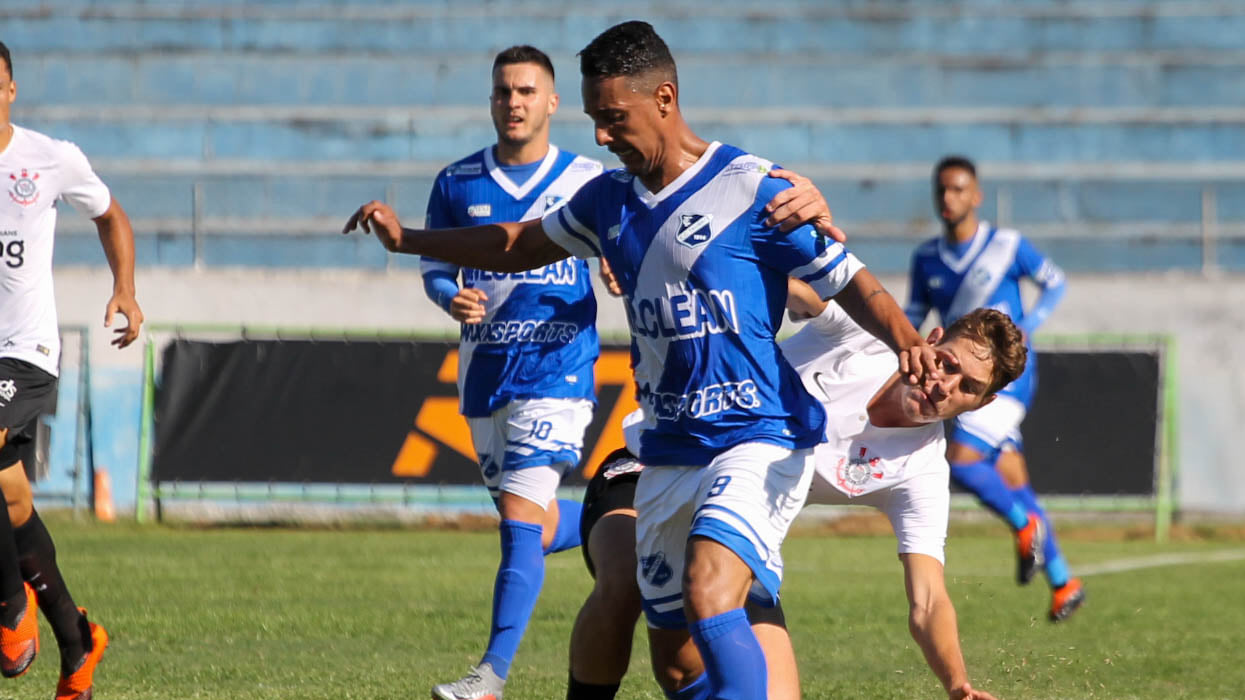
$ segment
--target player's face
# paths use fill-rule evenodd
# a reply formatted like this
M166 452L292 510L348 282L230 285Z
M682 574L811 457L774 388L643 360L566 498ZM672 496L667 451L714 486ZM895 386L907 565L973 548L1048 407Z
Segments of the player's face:
M585 113L593 120L596 142L618 157L627 171L641 177L656 171L661 151L660 127L661 113L657 97L641 83L623 76L605 79L584 80L582 87Z
M967 170L957 167L950 167L942 170L938 175L933 194L934 206L944 224L951 226L957 225L970 215L982 202L981 194L976 178Z
M993 366L988 348L964 336L956 336L934 346L942 367L941 377L936 380L926 379L920 386L906 386L903 395L903 407L905 415L915 422L926 423L950 419L962 413L979 408L994 398L986 394Z
M518 63L499 66L493 73L493 85L490 101L490 111L499 141L515 145L525 144L543 135L547 138L549 118L557 109L558 97L554 90L553 79L544 68L534 63Z
M0 61L0 123L6 124L9 122L10 108L16 97L16 84L13 80L7 67L1 59Z

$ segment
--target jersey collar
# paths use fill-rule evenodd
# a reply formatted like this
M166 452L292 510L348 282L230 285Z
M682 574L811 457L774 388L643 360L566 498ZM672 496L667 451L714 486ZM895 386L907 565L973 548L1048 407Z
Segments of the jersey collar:
M980 220L978 226L970 245L962 257L957 258L955 252L946 242L944 237L938 238L938 252L941 260L949 269L958 274L963 272L976 257L988 239L991 227L988 221Z
M633 186L634 192L639 199L647 208L651 210L658 206L661 202L676 192L684 185L698 174L709 163L717 149L722 145L719 141L712 141L698 160L656 194L650 192L642 183L639 177L633 178Z
M531 176L521 185L516 184L509 178L496 161L493 152L493 147L485 148L483 154L485 166L492 178L500 188L513 198L520 200L527 196L535 186L543 180L553 166L560 151L551 143L546 155L541 164Z

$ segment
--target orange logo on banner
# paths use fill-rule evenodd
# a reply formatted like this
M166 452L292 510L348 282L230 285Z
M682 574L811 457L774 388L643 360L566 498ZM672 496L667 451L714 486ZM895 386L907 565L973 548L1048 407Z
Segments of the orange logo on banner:
M421 406L414 420L415 429L410 431L397 456L391 470L395 476L417 478L427 476L441 447L445 446L472 461L477 461L467 421L458 411L458 400L453 397L427 397ZM591 478L600 462L609 452L624 445L620 421L637 406L628 350L603 350L595 366L595 383L598 396L602 386L621 386L621 394L610 409L603 429L584 462L583 474L585 478ZM458 367L458 351L449 350L437 374L438 381L451 384L456 382ZM598 412L607 408L602 404L598 404Z

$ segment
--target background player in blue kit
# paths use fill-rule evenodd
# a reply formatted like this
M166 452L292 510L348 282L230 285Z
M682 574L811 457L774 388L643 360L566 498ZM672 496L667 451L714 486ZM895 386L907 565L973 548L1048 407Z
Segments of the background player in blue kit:
M598 143L609 148L626 167L595 178L541 221L485 225L446 231L405 231L391 209L379 201L365 204L346 222L345 233L362 224L391 251L431 255L465 265L505 272L531 269L573 256L607 258L626 298L638 398L644 419L627 429L628 444L647 466L637 486L637 550L641 591L650 624L666 634L653 635L655 663L683 646L690 635L705 661L707 673L687 682L704 685L713 698L763 698L767 689L764 657L742 608L747 597L774 602L782 576L781 542L805 498L812 471L811 448L823 439L826 413L783 359L774 340L786 300L788 275L804 280L823 298L834 297L854 319L901 354L903 372L920 376L935 365L933 353L875 278L845 249L806 226L785 232L769 224L765 204L787 184L766 176L772 164L727 145L702 141L681 118L676 67L667 47L646 22L626 22L606 30L580 53L585 112L593 119ZM674 697L700 690L690 687L665 689Z
M937 164L933 173L933 201L944 228L943 236L924 242L913 254L907 315L918 328L931 309L936 309L944 327L975 308L988 307L1007 313L1025 335L1032 356L1023 375L999 392L996 402L958 417L947 447L952 479L1005 519L1017 534L1018 581L1025 585L1043 565L1053 592L1049 616L1053 621L1063 620L1080 606L1086 596L1080 579L1071 578L1050 523L1030 484L1023 455L1020 425L1036 391L1037 363L1031 347L1031 336L1065 294L1065 278L1061 270L1017 231L997 228L976 216L983 199L974 164L964 157L948 156ZM1019 282L1027 277L1043 290L1033 308L1024 309Z
M500 512L501 559L495 582L490 637L481 662L463 679L434 687L432 696L448 700L499 697L544 580L544 554L579 546L580 503L554 498L562 477L579 463L584 431L590 422L595 399L593 365L600 351L595 326L596 309L587 262L570 258L519 274L497 274L424 257L420 265L427 295L462 324L458 380L461 413L467 417L484 480ZM563 202L583 184L602 171L600 162L557 149L549 140L550 119L558 105L553 66L545 53L525 44L501 51L494 59L490 108L498 142L446 167L437 177L428 204L427 227L440 228L534 219Z

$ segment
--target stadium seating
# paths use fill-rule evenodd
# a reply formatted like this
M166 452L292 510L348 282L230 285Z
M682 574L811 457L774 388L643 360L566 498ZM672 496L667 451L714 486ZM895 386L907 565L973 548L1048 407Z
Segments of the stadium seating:
M988 189L985 215L1023 228L1070 271L1245 268L1245 4L1153 1L973 0L769 0L694 0L684 3L542 0L538 2L327 0L167 1L9 0L0 9L0 38L14 50L20 94L13 121L80 143L133 216L144 264L380 267L394 262L360 239L343 240L334 233L353 207L369 198L389 198L411 221L422 213L431 179L442 165L492 140L486 105L491 55L512 43L530 42L550 51L560 72L563 103L553 134L561 146L600 157L579 107L574 52L602 29L621 18L648 17L668 40L679 62L683 104L697 130L812 174L830 196L840 222L858 234L853 244L879 271L904 270L913 242L932 231L928 169L940 155L958 151L979 160ZM86 221L68 218L57 256L60 263L103 263ZM1212 259L1202 244L1210 231L1218 235ZM1212 202L1216 226L1204 225Z

